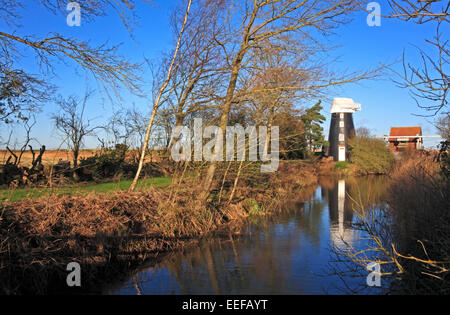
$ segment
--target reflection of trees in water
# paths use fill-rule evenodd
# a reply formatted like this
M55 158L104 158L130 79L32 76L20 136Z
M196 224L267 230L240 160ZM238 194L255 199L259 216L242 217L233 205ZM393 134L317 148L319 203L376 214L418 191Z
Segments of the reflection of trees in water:
M169 294L174 294L179 291L180 283L177 282L175 278L162 278L160 273L161 269L159 265L157 264L152 267L148 267L143 271L138 272L131 277L125 286L120 284L121 289L123 289L125 294L134 294L138 295L153 294L163 292ZM117 288L113 288L112 290L106 291L106 294L117 294ZM151 287L147 286L151 283Z
M296 277L304 277L303 273L311 272L312 265L302 263L306 242L314 248L323 247L323 241L328 241L328 232L335 243L338 238L353 241L354 231L351 224L354 220L353 199L366 200L366 204L380 201L387 186L382 178L368 179L362 178L354 181L346 181L344 187L344 195L335 181L324 183L316 193L311 191L309 196L300 195L285 204L287 210L276 216L258 219L256 224L249 224L244 235L230 234L222 238L202 242L197 246L168 255L163 259L161 263L145 273L148 277L137 277L141 281L137 287L145 294L154 293L210 294L299 294L302 288L309 288ZM156 280L151 273L161 274ZM371 198L362 198L370 194ZM329 214L325 213L328 206ZM361 193L361 198L355 198ZM328 216L330 225L328 230ZM304 257L307 261L310 257Z
M279 277L274 266L271 243L271 238L266 236L257 240L252 236L252 242L246 241L235 242L232 235L228 241L217 242L219 241L205 242L195 249L187 252L183 255L175 255L173 259L169 259L164 262L164 267L169 270L171 274L181 286L181 293L189 293L194 294L201 293L205 294L210 293L218 294L240 292L244 291L252 292L257 291L260 285L266 285ZM261 251L265 252L264 257L261 257ZM243 275L251 273L248 277ZM245 254L241 256L242 251Z
M254 294L301 293L299 292L286 292L286 282L291 275L292 269L292 254L298 250L300 237L300 230L295 226L297 222L293 221L286 226L282 224L274 224L269 220L264 220L256 226L252 226L250 234L240 239L232 235L226 240L205 241L194 249L168 256L164 261L164 266L180 286L180 294L226 294L241 293ZM289 220L289 215L286 214L282 221ZM141 285L145 288L145 284Z
M319 246L323 229L323 223L322 217L326 207L326 199L312 194L306 202L300 205L302 210L298 217L297 222L298 226L309 239L315 246Z
M356 211L363 211L359 215L363 215L367 210L376 207L385 206L388 187L388 180L387 176L372 176L368 177L364 177L360 178L356 181L349 181L349 188L347 192L350 197L351 201L351 207Z

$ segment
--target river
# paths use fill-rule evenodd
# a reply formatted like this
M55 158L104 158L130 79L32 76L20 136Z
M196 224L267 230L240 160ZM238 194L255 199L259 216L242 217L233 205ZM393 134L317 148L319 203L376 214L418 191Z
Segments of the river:
M354 199L366 207L386 207L385 198L387 183L386 177L365 177L351 180L335 180L328 178L321 179L319 185L288 201L288 211L268 217L251 218L241 231L215 237L202 241L197 245L167 255L156 264L146 267L126 281L115 284L107 290L106 294L132 295L139 294L188 294L199 295L222 294L228 295L235 294L267 295L276 294L380 294L383 289L366 286L369 272L351 273L347 265L340 260L338 252L349 244L356 249L364 249L367 245L367 235L355 227L358 217L355 212Z

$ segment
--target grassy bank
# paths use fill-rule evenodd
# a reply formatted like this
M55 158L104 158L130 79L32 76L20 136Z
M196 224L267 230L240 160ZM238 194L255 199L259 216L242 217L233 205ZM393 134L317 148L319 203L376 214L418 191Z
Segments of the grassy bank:
M246 165L239 181L234 198L229 199L239 166L228 167L224 164L222 170L229 170L218 177L215 187L209 199L204 201L198 199L202 176L189 179L168 188L151 188L132 193L118 191L110 194L68 195L49 195L36 199L4 203L0 211L0 294L39 294L71 292L66 285L66 265L71 262L77 262L81 265L83 284L81 292L100 292L103 282L108 282L164 252L187 245L221 228L238 225L252 214L265 215L279 211L291 192L317 183L313 165L302 163L283 163L276 174L261 174L258 167L251 164Z
M9 201L13 202L28 199L35 199L43 196L56 195L85 195L94 193L95 194L114 193L120 191L125 191L130 187L132 180L123 180L119 182L112 182L89 184L81 184L74 186L50 188L22 188L10 190L5 188L5 189L0 190L0 201ZM138 183L137 190L147 189L151 187L166 187L170 185L172 180L168 177L157 177L155 178L147 178L143 179Z

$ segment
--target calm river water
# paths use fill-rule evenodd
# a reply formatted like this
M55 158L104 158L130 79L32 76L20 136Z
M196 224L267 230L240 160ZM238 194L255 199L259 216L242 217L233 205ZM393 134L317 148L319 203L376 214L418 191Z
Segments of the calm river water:
M367 206L385 206L386 177L367 177L348 181L323 178L319 186L288 202L288 212L267 218L251 219L239 234L214 237L186 250L175 252L164 257L158 264L143 270L125 282L117 284L108 290L107 294L192 294L196 295L223 294L337 294L356 293L350 290L358 289L357 293L370 294L380 293L380 289L370 288L366 286L366 279L369 273L362 272L360 276L350 276L344 264L337 261L336 248L345 248L344 241L357 249L365 248L367 240L361 231L355 229L352 224L359 219L354 210L354 199Z

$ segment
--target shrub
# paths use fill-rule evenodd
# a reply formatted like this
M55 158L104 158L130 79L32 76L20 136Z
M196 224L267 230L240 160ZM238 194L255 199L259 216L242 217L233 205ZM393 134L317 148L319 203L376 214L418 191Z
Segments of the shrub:
M90 180L95 179L95 180L115 177L124 173L124 170L128 170L129 167L125 161L127 147L123 145L117 145L115 149L106 151L98 155L84 159L81 159L79 166L80 166L79 177L85 180Z
M349 142L350 162L357 165L360 173L367 174L386 174L392 167L395 159L393 154L391 151L382 140L366 137L354 137Z
M127 161L126 157L128 148L124 145L117 145L115 149L105 151L98 155L81 160L79 164L80 168L78 174L81 179L89 181L92 180L97 180L110 179L116 177L133 178L138 168L137 162L133 162ZM167 176L171 173L166 169L170 169L168 165L160 165L164 163L149 162L144 164L141 174L146 177L156 177Z
M248 202L248 213L253 216L257 216L265 214L265 211L264 206L260 205L255 199L248 199L247 204Z

